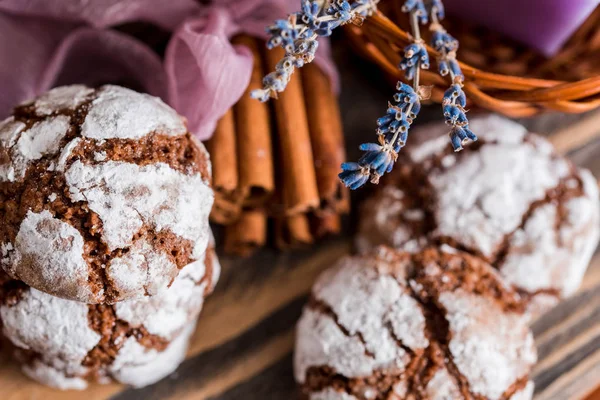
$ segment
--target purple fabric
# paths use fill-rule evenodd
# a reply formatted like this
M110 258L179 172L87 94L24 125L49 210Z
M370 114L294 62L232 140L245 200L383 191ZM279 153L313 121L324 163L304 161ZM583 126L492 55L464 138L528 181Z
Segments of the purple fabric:
M298 0L216 0L217 5L205 6L194 0L112 0L97 1L72 0L0 0L0 117L5 117L13 106L56 86L74 83L83 83L94 86L109 82L123 85L161 97L188 119L189 128L203 141L212 135L217 121L243 94L250 78L252 67L252 58L247 49L240 46L232 46L229 39L236 34L243 33L265 37L265 26L295 10ZM111 30L113 26L134 21L150 22L172 33L163 60L145 44L129 35ZM329 55L328 43L322 40L316 61L331 78L333 86L337 89L337 74Z
M562 46L598 5L600 0L489 0L485 1L477 0L445 0L444 3L449 14L473 21L507 35L512 38L522 42L550 57L558 52Z

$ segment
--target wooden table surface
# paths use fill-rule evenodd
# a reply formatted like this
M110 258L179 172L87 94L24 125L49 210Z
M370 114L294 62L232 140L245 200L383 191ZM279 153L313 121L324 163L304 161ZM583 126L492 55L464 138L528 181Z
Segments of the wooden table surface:
M208 299L186 360L174 374L152 386L136 390L117 385L93 386L85 392L61 392L45 388L26 379L5 355L0 355L0 391L2 399L20 400L25 399L82 399L91 400L111 398L120 400L179 399L257 400L272 399L296 399L298 394L292 377L292 354L295 325L312 284L318 274L351 250L353 222L356 218L355 211L345 221L344 235L328 239L308 249L286 253L264 250L246 260L222 257L223 273L215 293ZM596 253L579 293L533 324L540 361L532 374L536 383L536 400L584 399L600 384L600 254ZM336 57L343 64L342 74L344 89L341 104L350 157L356 156L356 146L366 138L374 138L374 121L384 110L394 88L382 79L376 70L343 50L338 50ZM577 164L588 167L600 178L600 139L568 154ZM525 122L530 128L542 133L551 133L566 127L583 117L550 115ZM418 122L442 118L439 106L425 108ZM563 130L561 146L569 147L573 137ZM353 193L355 204L367 192ZM588 399L600 400L600 391ZM600 121L593 123L600 131Z

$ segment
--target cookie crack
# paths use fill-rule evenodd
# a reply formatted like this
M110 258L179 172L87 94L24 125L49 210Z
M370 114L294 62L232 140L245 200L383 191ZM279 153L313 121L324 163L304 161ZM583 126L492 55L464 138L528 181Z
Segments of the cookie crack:
M169 346L169 341L161 336L149 333L144 326L134 327L129 323L117 317L114 305L88 305L88 319L90 328L99 334L101 338L97 344L87 354L82 362L82 366L89 368L89 376L96 376L113 363L127 339L132 337L141 345L150 350L163 351Z
M510 243L517 232L524 229L537 209L556 202L557 207L557 212L555 224L555 230L558 231L558 227L562 224L561 210L564 209L564 204L573 198L579 197L583 195L583 184L576 172L571 169L570 174L560 179L556 186L546 190L544 198L535 201L530 204L528 210L524 213L520 223L514 230L505 235L499 249L491 263L499 271L506 261L510 248ZM577 186L571 189L566 183L570 181L577 181ZM561 247L560 239L557 234L556 241L557 246Z
M427 349L431 352L435 352L437 345L444 355L444 365L447 369L450 375L454 380L465 399L469 399L476 398L470 389L470 385L466 377L460 371L454 362L453 357L449 347L451 336L446 310L434 299L425 299L414 290L411 285L407 285L412 297L421 305L425 311L427 331L431 336L429 339L429 345ZM428 365L434 360L427 360ZM428 381L423 384L428 384Z
M368 350L367 343L363 336L361 332L357 332L353 334L344 326L343 326L339 320L339 317L331 307L323 301L319 299L313 294L312 294L309 299L307 306L311 310L319 312L330 317L342 332L345 335L349 337L354 337L360 340L363 345L366 356L370 358L375 359L375 354Z

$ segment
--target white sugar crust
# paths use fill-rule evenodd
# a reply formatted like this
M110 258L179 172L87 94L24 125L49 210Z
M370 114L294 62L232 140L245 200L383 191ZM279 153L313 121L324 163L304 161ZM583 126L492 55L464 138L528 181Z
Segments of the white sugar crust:
M15 120L13 116L11 116L0 122L0 146L3 148L8 148L14 146L17 141L20 134L26 127L24 123Z
M405 203L406 194L399 188L392 185L383 186L380 194L366 200L361 207L361 216L359 230L354 241L359 253L368 253L373 247L383 244L406 251L417 251L426 245L425 238L415 237L410 227L403 223L400 219L408 216L414 220L421 220L425 217L422 209L408 208Z
M182 118L177 113L158 98L146 94L142 94L122 87L108 85L101 88L98 94L89 107L88 113L82 126L82 136L96 140L113 139L139 139L152 133L175 136L185 134L187 130Z
M128 338L120 349L115 359L107 371L99 371L100 375L104 374L118 382L135 387L143 387L154 383L165 377L177 369L185 357L191 336L195 329L196 319L186 326L184 330L169 344L165 350L160 352L154 349L148 349L139 344L133 337ZM67 372L60 366L61 362L44 356L44 359L34 359L33 363L21 365L23 372L32 379L44 385L63 390L85 390L88 386L88 382L83 377L86 371L81 371L77 374ZM106 379L103 383L109 383L111 379Z
M140 298L146 295L151 296L157 295L160 291L165 291L179 272L176 264L163 252L158 251L149 243L143 238L137 240L129 247L129 251L122 256L112 259L106 269L106 276L111 282L114 289L119 293L119 297L123 299L131 299Z
M60 115L52 119L42 121L35 123L32 127L21 134L17 143L17 152L27 160L35 160L40 159L43 155L56 153L59 149L60 142L66 134L70 126L70 117Z
M46 116L62 110L74 110L88 99L94 90L83 85L69 85L67 86L57 87L39 96L33 101L29 101L28 103L33 104L36 114L40 116Z
M528 381L525 387L511 396L509 400L531 400L533 397L534 390L535 386L533 381Z
M88 306L83 303L63 299L49 295L35 289L29 289L23 293L22 297L14 306L0 306L0 313L3 325L3 333L14 345L20 348L42 354L45 359L56 359L69 366L80 365L89 351L93 349L102 337L95 331L91 329L88 318Z
M307 369L312 366L329 365L337 372L348 377L368 376L380 368L391 368L404 369L409 355L397 342L401 341L405 346L415 350L427 347L428 341L424 335L425 319L421 309L414 299L409 296L406 286L400 284L396 278L377 269L365 262L365 258L348 258L339 262L337 266L323 273L319 278L313 289L313 297L329 306L335 315L335 320L329 315L307 307L298 325L295 359L295 369L296 379L300 382L304 381Z
M98 214L103 223L103 240L111 250L130 246L134 236L145 224L159 232L167 230L193 243L192 257L197 260L205 251L208 241L208 218L213 202L213 192L199 174L187 175L172 169L164 163L160 163L142 166L123 162L110 161L97 165L87 165L78 160L71 164L65 174L72 201L86 201L90 209Z
M450 374L447 369L448 368L443 367L437 370L426 386L425 390L429 400L453 400L462 398L462 395L458 386L454 378Z
M438 299L445 309L451 335L449 346L455 365L468 382L471 392L493 400L500 399L505 391L515 382L528 374L536 359L536 353L532 335L527 326L528 320L525 315L502 311L499 305L488 298L468 293L460 289L453 292L443 292Z
M32 163L47 155L58 153L61 141L67 133L70 126L70 117L60 116L55 118L41 121L34 124L31 128L27 129L23 123L15 121L12 117L4 121L0 126L0 182L12 182L22 180L27 170Z
M487 257L492 257L498 249L505 235L515 230L520 224L524 215L531 203L544 198L547 190L557 186L560 179L570 174L569 165L565 159L551 157L550 149L534 145L530 142L518 143L499 142L482 146L479 150L461 158L454 167L444 172L430 174L429 179L437 195L437 206L435 212L437 228L433 235L460 238L461 243L468 248L475 249Z
M15 145L22 131L26 128L25 124L19 121L15 121L14 117L10 117L0 122L0 182L14 181L16 178L16 172L12 160L12 149Z
M330 387L316 393L312 393L309 398L311 400L358 400L358 398L345 392L340 392Z
M530 217L523 228L516 231L510 239L508 255L500 271L507 281L520 288L532 292L550 288L558 290L562 297L572 295L578 288L598 242L600 231L600 209L597 184L589 171L582 171L581 176L584 186L584 196L571 199L565 203L566 218L557 231L553 226L559 211L555 204L548 204L537 208Z
M195 329L196 321L194 320L171 342L165 350L161 352L143 347L133 338L127 339L108 371L109 375L118 382L136 387L143 387L154 383L173 373L185 358L190 338Z
M597 183L588 170L581 170L580 175L583 185L584 195L570 199L564 204L565 218L556 231L554 226L559 210L555 204L550 204L539 207L533 212L522 229L516 230L509 241L509 249L504 263L501 267L501 273L506 280L520 289L531 292L547 289L557 290L561 297L571 296L580 285L590 260L597 246L600 235L600 208ZM530 309L532 315L538 315L551 307L553 303L543 299L537 300Z
M70 141L63 147L59 156L56 162L54 169L57 171L64 172L68 161L70 158L74 149L79 145L82 140L79 136Z
M47 386L62 390L84 390L88 387L88 383L84 378L73 376L67 376L64 371L44 363L40 359L36 359L30 364L23 364L21 368L24 374L33 380Z
M154 296L147 297L140 300L132 300L116 303L114 307L118 318L127 322L134 327L144 326L149 333L171 340L175 335L179 334L183 327L199 315L203 305L206 283L200 283L206 272L204 261L197 261L185 267L175 280L171 287Z
M49 211L45 210L40 213L29 211L20 226L14 245L3 244L0 262L3 268L10 276L23 281L30 286L56 296L85 301L94 300L102 296L101 292L97 294L92 293L88 283L88 266L83 257L84 240L79 231L67 223L53 217Z

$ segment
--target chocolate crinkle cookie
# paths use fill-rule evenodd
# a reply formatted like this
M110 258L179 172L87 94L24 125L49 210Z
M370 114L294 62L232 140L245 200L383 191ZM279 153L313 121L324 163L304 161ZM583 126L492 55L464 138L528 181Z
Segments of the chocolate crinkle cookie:
M106 86L96 89L76 85L56 88L30 102L16 107L12 116L0 123L0 265L8 275L40 291L66 299L90 303L111 303L160 293L168 288L183 268L201 259L207 246L209 233L208 216L214 199L210 184L210 161L204 147L187 130L184 118L157 98L115 86Z
M175 279L171 287L157 295L140 299L120 302L113 305L101 304L88 305L80 302L58 298L29 287L20 281L12 280L5 274L0 272L0 319L4 336L12 343L15 355L26 375L43 384L61 389L84 389L91 380L102 383L114 381L138 387L154 383L174 371L185 357L190 336L193 332L205 298L213 289L219 277L220 266L212 245L201 259L188 265Z
M526 314L517 294L505 284L495 269L477 257L444 246L411 253L380 247L366 255L344 258L335 266L321 275L313 288L311 297L298 324L295 354L295 376L306 398L312 400L459 400L526 400L532 398L533 386L528 376L537 357Z
M590 259L598 243L600 231L600 208L597 182L589 171L577 168L555 152L549 142L539 136L527 132L524 127L507 119L492 115L475 119L471 123L471 129L477 133L479 140L458 153L453 152L445 134L447 128L442 124L427 125L412 135L418 143L403 150L398 168L383 182L379 191L363 204L357 239L358 251L367 251L377 245L383 244L409 251L417 251L425 246L447 244L477 256L492 264L506 281L516 289L532 315L539 315L555 305L559 299L573 294L579 286Z

